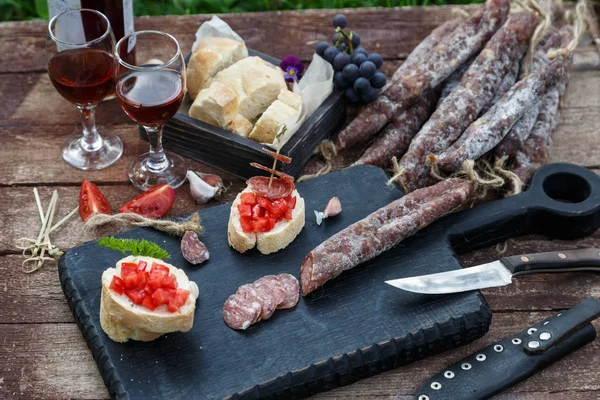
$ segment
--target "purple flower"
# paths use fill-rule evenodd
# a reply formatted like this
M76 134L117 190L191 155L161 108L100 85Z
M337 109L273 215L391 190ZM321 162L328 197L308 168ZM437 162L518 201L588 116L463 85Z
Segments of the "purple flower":
M283 59L280 64L280 67L285 73L284 77L286 82L296 82L302 77L305 67L298 57L293 55L283 57Z

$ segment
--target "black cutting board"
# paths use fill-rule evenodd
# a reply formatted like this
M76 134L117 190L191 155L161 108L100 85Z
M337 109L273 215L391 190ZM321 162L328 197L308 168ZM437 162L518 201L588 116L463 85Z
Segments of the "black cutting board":
M298 185L298 189L306 201L306 226L289 248L265 257L256 251L240 254L228 248L226 230L230 205L218 206L200 211L205 231L202 239L210 250L211 259L201 266L193 266L182 260L177 239L149 229L134 229L119 236L147 239L158 243L171 253L170 262L183 268L200 289L193 328L190 332L168 334L152 342L114 343L104 333L98 324L102 272L121 258L120 254L91 242L69 250L60 261L59 272L64 292L113 398L265 398L302 397L351 382L475 340L486 332L491 321L490 309L478 291L442 296L428 296L405 292L384 284L385 280L460 268L453 250L466 251L525 233L545 231L549 236L576 237L592 233L600 223L600 178L585 169L565 164L555 164L539 172L530 191L509 199L492 202L442 219L383 255L342 275L300 302L294 309L277 311L270 320L254 325L244 332L233 331L222 322L222 304L241 285L265 275L286 272L299 276L299 267L306 254L329 236L402 195L399 190L386 187L387 174L375 167L357 167L333 173ZM315 225L313 210L321 210L332 196L339 196L344 210L339 216L326 220L321 227ZM573 201L587 199L578 203L558 202L544 194L544 190L554 197Z

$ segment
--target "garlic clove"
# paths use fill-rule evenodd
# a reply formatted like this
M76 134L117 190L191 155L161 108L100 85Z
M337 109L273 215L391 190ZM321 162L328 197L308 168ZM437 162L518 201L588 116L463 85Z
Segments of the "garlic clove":
M190 191L192 196L197 204L205 204L209 201L216 196L220 188L212 186L199 177L196 173L192 171L188 171L186 176L190 184Z
M214 187L217 187L223 184L223 181L221 177L217 175L213 174L198 172L199 177L203 180L210 185Z
M329 201L323 212L326 217L330 217L338 215L342 210L342 208L341 203L339 199L340 198L334 197L329 200Z

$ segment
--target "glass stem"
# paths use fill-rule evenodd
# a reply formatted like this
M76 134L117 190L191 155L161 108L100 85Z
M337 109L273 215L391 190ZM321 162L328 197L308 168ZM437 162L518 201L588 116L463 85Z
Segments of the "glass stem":
M97 131L95 123L95 105L93 106L78 106L82 117L83 132L83 136L80 141L80 145L85 151L90 152L98 151L102 146L102 140Z
M150 145L149 156L147 160L147 167L150 171L155 172L159 172L163 171L168 167L169 163L163 148L162 143L162 126L156 127L150 127L144 126L147 133Z

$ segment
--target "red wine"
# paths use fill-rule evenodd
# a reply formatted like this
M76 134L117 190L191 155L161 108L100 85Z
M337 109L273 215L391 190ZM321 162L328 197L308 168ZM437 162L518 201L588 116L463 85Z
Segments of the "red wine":
M99 103L108 94L112 92L114 87L113 72L114 59L112 55L104 51L95 49L75 49L61 52L56 54L51 58L48 68L50 79L57 90L66 100L78 105L93 105Z
M159 126L171 118L178 110L183 100L184 93L181 75L175 70L158 70L156 71L137 71L121 76L116 85L116 94L121 106L131 119L142 125L149 126Z

